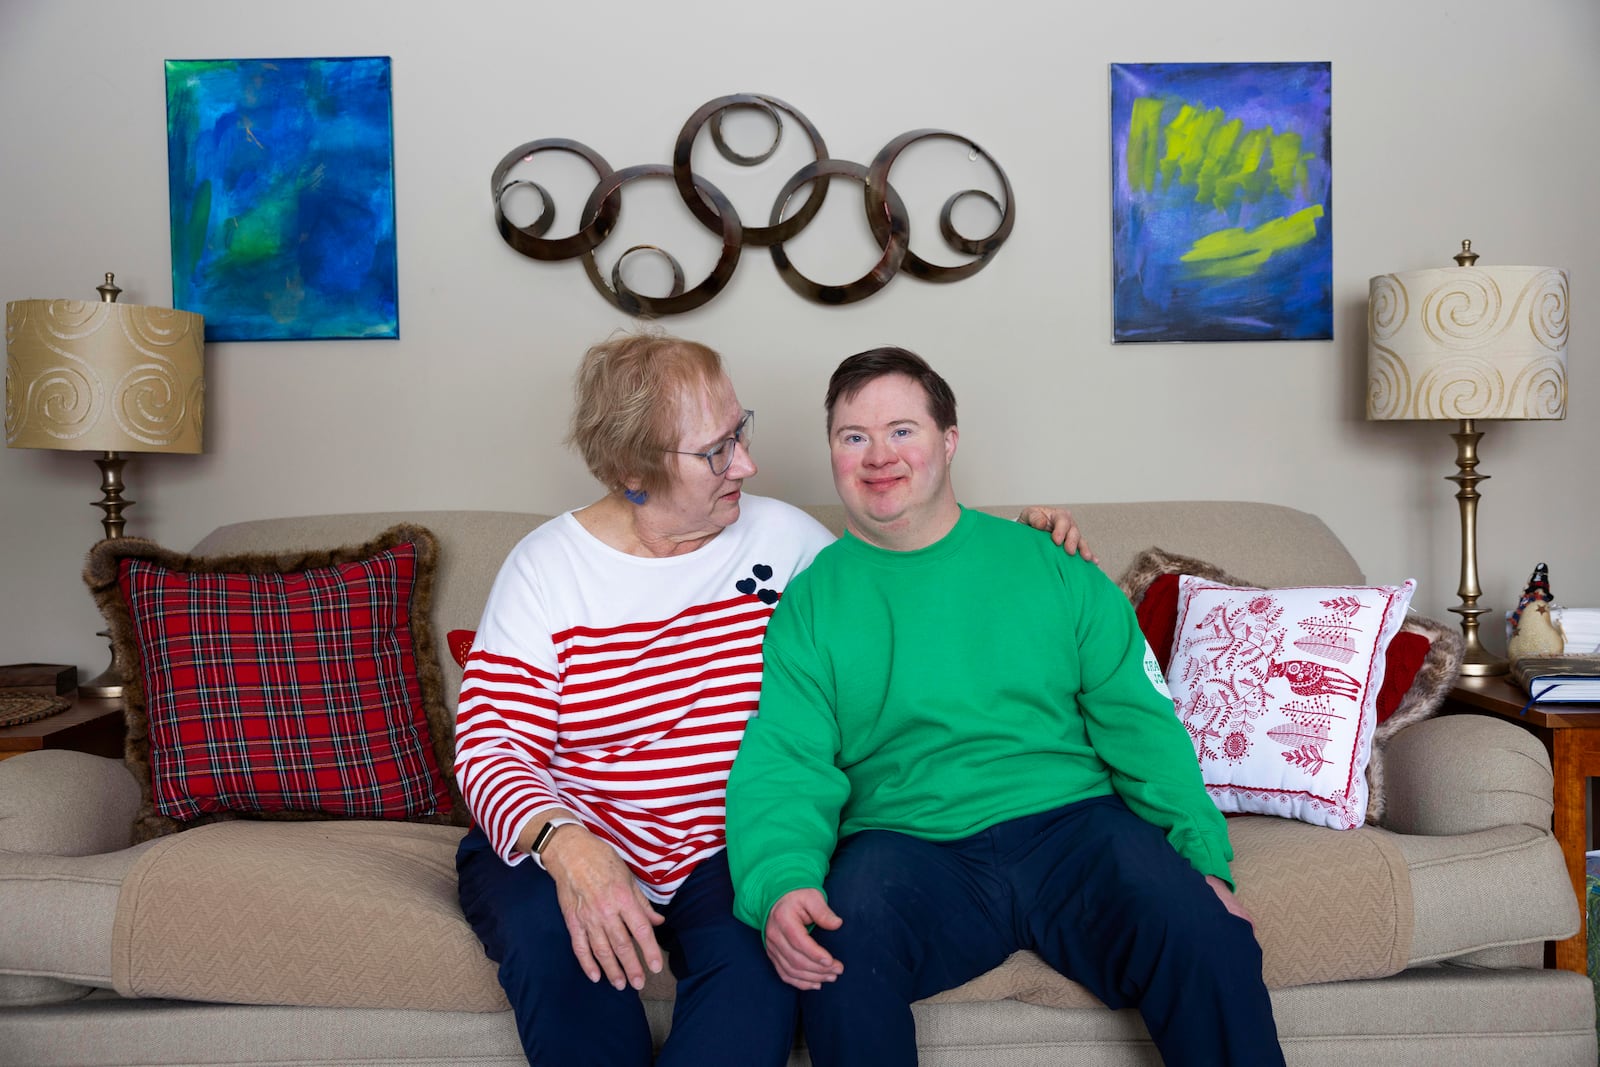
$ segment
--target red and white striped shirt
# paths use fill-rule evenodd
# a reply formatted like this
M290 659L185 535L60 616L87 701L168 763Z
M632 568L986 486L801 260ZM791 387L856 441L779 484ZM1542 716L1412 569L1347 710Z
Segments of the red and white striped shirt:
M658 559L629 556L595 539L569 512L531 532L509 555L493 586L465 669L457 715L455 772L470 810L501 858L514 865L527 857L511 850L528 819L553 806L565 807L619 852L651 900L665 904L698 862L724 847L724 788L747 721L757 709L762 670L761 645L774 604L788 582L833 536L808 515L781 502L744 494L740 519L692 554Z

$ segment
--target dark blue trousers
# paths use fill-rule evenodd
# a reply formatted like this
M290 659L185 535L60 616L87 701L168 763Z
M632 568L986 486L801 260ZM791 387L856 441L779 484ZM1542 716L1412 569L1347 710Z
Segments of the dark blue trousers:
M606 979L592 983L577 964L552 878L530 860L510 868L499 859L480 830L472 828L458 848L459 895L466 918L499 968L499 978L513 1009L526 1056L535 1067L643 1067L652 1063L652 1040L639 994L630 987L618 992ZM657 907L667 921L654 930L678 983L670 1033L656 1062L661 1065L784 1064L793 1045L797 1006L796 991L781 982L768 960L759 933L734 918L732 889L724 852L699 863L668 905Z
M844 921L839 931L814 930L814 937L843 964L843 975L820 990L801 993L802 1026L816 1067L915 1065L916 1051L911 1002L959 985L1000 964L1015 950L1031 949L1062 974L1081 983L1111 1008L1137 1006L1166 1064L1282 1065L1269 998L1261 978L1261 952L1248 922L1230 915L1200 874L1170 846L1161 830L1134 815L1118 797L1101 797L998 825L963 840L936 843L890 831L868 830L845 837L836 851L825 885L830 906Z

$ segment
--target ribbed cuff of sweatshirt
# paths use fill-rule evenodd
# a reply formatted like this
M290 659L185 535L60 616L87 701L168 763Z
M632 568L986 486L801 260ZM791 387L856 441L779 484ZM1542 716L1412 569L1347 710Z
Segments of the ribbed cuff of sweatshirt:
M734 913L737 918L759 931L764 930L769 912L784 895L796 889L815 888L821 891L825 874L825 864L809 864L792 857L785 857L759 865L735 887Z
M1202 876L1217 876L1232 888L1236 888L1230 869L1231 847L1225 840L1221 845L1205 837L1191 834L1178 850Z

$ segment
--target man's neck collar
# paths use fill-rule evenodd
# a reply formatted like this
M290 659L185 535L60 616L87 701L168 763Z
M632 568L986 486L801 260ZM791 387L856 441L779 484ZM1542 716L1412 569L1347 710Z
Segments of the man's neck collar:
M952 497L947 508L942 507L937 515L930 518L928 522L920 524L908 518L880 526L858 523L854 517L847 514L846 527L853 536L869 545L891 552L913 552L936 544L950 533L960 520L962 513L960 505Z

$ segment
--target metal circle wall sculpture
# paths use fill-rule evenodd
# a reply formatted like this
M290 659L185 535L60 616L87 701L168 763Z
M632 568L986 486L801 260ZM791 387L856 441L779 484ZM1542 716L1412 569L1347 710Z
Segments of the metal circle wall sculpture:
M771 245L770 252L781 277L798 294L814 301L827 304L844 304L862 300L881 289L894 275L908 255L909 227L906 210L893 190L889 188L887 200L880 209L886 217L871 220L872 229L884 252L867 275L844 285L824 285L811 281L792 266L781 241ZM856 179L869 187L868 201L871 202L869 172L863 165L843 160L824 159L805 166L784 185L773 208L772 221L776 223L793 194L804 184L823 189L817 178L844 177Z
M725 288L746 245L767 247L785 284L805 298L821 304L853 304L879 291L900 271L929 282L954 282L970 276L988 264L1009 236L1015 222L1015 200L1008 179L999 164L975 142L959 134L937 129L915 129L891 139L868 165L831 157L821 135L804 114L777 98L761 94L731 94L708 101L691 115L677 134L671 165L647 164L615 170L597 152L574 140L551 138L528 142L509 152L495 168L490 180L496 227L511 249L541 262L580 258L591 284L612 305L630 314L651 317L679 314L704 305ZM911 252L908 210L888 179L902 151L921 140L949 140L968 147L970 159L982 159L994 173L1001 196L977 188L957 191L945 200L939 216L939 235L952 251L975 258L955 266L938 266ZM723 242L720 255L707 277L687 290L683 268L669 252L653 244L634 244L613 263L608 284L595 258L595 251L619 225L624 186L635 180L670 178L689 213ZM865 221L882 254L866 275L844 284L823 284L808 279L794 267L783 247L810 224L820 211L832 178L846 178L862 184ZM698 135L707 126L720 157L736 166L753 168L777 153L788 119L804 131L814 157L783 184L765 226L745 225L728 197L691 167L692 152ZM598 181L582 209L577 231L565 238L546 238L556 216L554 197L538 182L509 177L517 165L547 150L576 154L594 170ZM623 260L640 253L654 254L665 262L674 279L666 296L645 296L627 287L622 278ZM723 118L739 110L760 114L772 124L772 141L762 152L739 152L730 146L722 131ZM993 231L981 237L964 236L955 226L954 209L965 199L987 203L1000 218ZM518 188L533 192L539 199L539 215L520 227L506 216L504 198ZM785 218L790 201L805 188L805 201Z
M491 177L491 189L494 199L496 224L502 236L513 249L531 258L546 261L574 258L598 246L615 225L621 209L620 195L609 198L599 213L570 237L559 239L544 239L543 235L553 223L555 214L553 199L544 187L530 181L506 181L507 175L515 165L543 151L563 151L579 155L595 170L600 181L604 182L613 175L612 169L602 157L581 143L567 139L551 138L527 143L513 150L497 166ZM530 187L540 196L542 208L540 215L527 227L515 227L503 212L503 198L509 192L518 187Z
M928 139L947 139L968 145L971 152L987 161L1001 184L1005 199L1004 208L989 193L974 189L957 192L945 201L940 215L941 235L954 250L979 257L957 267L942 267L929 263L907 250L904 267L914 276L934 282L951 282L970 276L987 264L1009 235L1014 223L1014 202L1008 179L996 162L974 142L959 135L935 129L921 129L902 134L889 142L880 152L869 169L865 196L868 219L876 239L883 245L892 233L892 214L886 210L884 200L894 192L888 180L889 172L900 153L916 141ZM955 205L969 195L987 199L1002 215L996 230L984 238L972 239L964 238L954 229L953 216Z
M697 197L712 205L717 214L722 240L722 252L711 273L691 290L682 293L680 284L675 284L673 293L666 297L647 297L633 292L621 284L620 259L613 272L614 290L605 284L591 248L581 253L584 267L592 284L612 304L626 313L651 317L681 313L701 306L723 289L738 263L741 251L738 235L742 227L734 206L714 185L696 176L691 187ZM584 208L580 233L585 232L599 220L625 183L640 178L671 178L674 170L668 165L646 164L622 169L604 177L591 194ZM668 252L655 248L669 263L676 281L684 276L681 267Z

